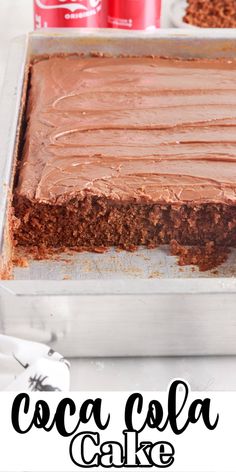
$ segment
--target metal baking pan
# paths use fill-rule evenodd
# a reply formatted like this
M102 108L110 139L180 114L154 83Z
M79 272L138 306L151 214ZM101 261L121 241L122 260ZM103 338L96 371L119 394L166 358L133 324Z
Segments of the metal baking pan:
M169 256L166 247L154 250L141 249L134 253L110 251L105 254L85 254L65 255L53 261L31 261L28 268L15 268L13 280L0 282L0 323L2 332L48 343L67 356L198 355L236 354L236 251L232 252L229 260L216 271L201 273L191 267L180 268L174 257ZM199 30L194 31L180 30L161 30L155 33L127 32L108 30L80 30L36 33L15 40L11 48L0 110L0 137L1 147L0 170L1 179L0 202L1 260L9 258L7 214L8 197L18 149L19 134L26 83L27 66L32 57L45 54L82 52L86 54L96 51L112 54L151 55L182 57L224 57L231 58L236 56L236 30Z

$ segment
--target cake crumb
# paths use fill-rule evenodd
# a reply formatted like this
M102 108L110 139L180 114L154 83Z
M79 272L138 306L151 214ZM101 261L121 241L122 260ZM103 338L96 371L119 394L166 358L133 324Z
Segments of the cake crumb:
M178 257L178 263L180 266L191 265L197 266L202 272L214 269L226 261L230 250L229 248L215 246L214 242L209 242L202 246L185 246L181 245L176 241L172 239L170 246L171 254Z
M13 259L13 264L18 267L23 268L27 268L29 267L29 263L26 257L20 256L15 256Z
M155 278L159 278L160 276L160 272L158 271L153 271L149 276L148 278L151 279Z

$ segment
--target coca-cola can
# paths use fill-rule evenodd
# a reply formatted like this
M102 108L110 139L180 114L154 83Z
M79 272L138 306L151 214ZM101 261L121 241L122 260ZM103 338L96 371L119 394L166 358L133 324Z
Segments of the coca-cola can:
M34 0L34 19L35 29L61 27L59 28L70 27L101 27L106 26L103 9L106 0Z
M155 29L160 27L161 5L161 0L109 0L108 5L108 21L107 26L111 28L134 29L136 30Z

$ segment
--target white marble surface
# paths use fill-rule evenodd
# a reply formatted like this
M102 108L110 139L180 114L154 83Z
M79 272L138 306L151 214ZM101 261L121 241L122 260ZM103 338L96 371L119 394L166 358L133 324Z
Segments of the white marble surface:
M165 389L172 378L181 377L189 381L193 389L202 390L236 390L236 359L232 357L224 358L164 358L136 359L72 359L71 382L72 390L131 390L135 389L152 390ZM8 55L8 49L11 38L33 29L32 5L34 0L0 0L0 87L3 80L5 67ZM162 26L169 27L168 10L171 0L163 0Z

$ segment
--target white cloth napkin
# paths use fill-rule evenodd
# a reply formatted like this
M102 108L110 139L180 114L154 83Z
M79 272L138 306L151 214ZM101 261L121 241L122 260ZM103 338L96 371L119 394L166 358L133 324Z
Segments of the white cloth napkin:
M2 335L0 335L0 390L15 391L68 391L70 384L70 364L65 358L45 345Z

